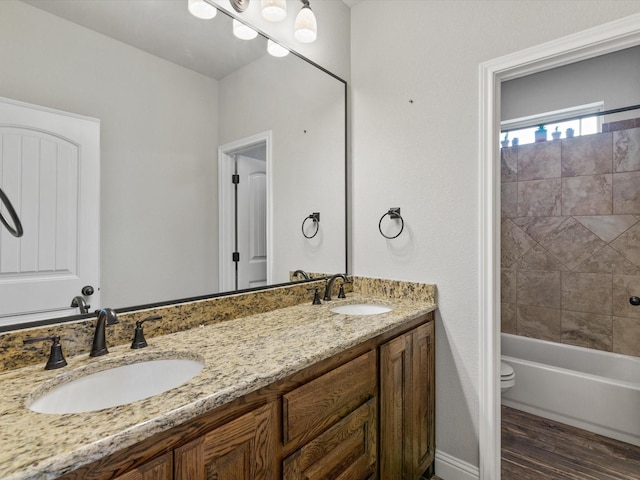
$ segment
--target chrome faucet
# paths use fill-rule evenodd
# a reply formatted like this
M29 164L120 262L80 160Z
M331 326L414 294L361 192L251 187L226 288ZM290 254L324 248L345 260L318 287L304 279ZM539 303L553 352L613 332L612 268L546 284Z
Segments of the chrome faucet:
M106 345L106 339L105 330L107 325L111 325L119 323L117 316L114 310L107 308L103 308L98 313L97 322L92 346L90 354L90 357L95 357L104 355L108 353Z
M324 301L331 301L331 294L333 287L334 281L338 278L342 278L343 283L351 283L346 275L347 274L336 274L327 279L324 297ZM339 294L339 298L344 298L344 291Z
M70 305L70 306L75 308L79 308L81 314L85 314L89 312L90 305L87 304L83 296L77 296L75 297L74 297Z

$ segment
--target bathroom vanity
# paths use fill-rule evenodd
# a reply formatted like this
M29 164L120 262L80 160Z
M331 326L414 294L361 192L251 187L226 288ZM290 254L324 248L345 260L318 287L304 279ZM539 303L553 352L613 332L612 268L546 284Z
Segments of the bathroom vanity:
M313 306L307 303L251 315L149 339L149 346L141 351L130 351L127 344L112 348L107 362L114 365L181 355L201 358L205 365L201 373L179 387L147 399L95 412L60 415L41 415L25 408L44 384L105 361L84 356L69 358L69 366L57 371L45 371L38 367L26 367L0 375L0 427L5 445L26 444L0 453L0 477L11 479L187 479L226 478L255 479L342 478L416 479L433 464L435 449L434 316L435 286L429 299L415 293L415 285L396 282L374 294L356 283L348 298ZM338 304L377 303L392 307L391 312L369 315L347 315L330 312ZM40 430L43 424L50 426L46 435Z

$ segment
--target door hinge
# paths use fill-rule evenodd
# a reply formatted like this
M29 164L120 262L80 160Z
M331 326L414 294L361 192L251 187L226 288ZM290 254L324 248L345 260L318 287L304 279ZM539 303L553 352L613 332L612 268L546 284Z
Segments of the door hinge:
M239 174L233 174L232 177L232 183L235 184L239 184L240 180L240 178Z
M240 260L240 253L238 252L233 252L232 257L232 261L235 262L239 262Z

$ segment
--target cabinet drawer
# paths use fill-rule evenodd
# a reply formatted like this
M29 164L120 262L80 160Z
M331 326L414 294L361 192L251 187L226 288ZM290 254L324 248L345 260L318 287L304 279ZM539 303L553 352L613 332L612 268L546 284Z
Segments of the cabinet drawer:
M287 451L293 450L346 416L375 395L377 384L377 354L375 349L361 356L284 395L283 400L283 439Z
M320 480L324 479L347 480L362 480L372 478L376 470L377 405L376 398L373 398L290 456L283 463L283 480Z

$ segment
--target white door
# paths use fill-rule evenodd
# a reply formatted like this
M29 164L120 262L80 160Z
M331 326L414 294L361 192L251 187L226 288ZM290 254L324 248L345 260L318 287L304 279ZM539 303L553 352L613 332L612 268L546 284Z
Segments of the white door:
M83 287L90 284L94 290L93 295L84 297L93 309L99 307L99 139L100 125L98 120L0 98L0 185L13 204L22 222L24 234L21 238L15 238L4 228L0 233L0 326L77 313L80 309L70 307L73 297L80 295Z
M265 161L238 155L237 160L237 171L239 176L237 208L239 262L237 272L239 289L263 286L267 284L267 250L266 189L267 181Z

